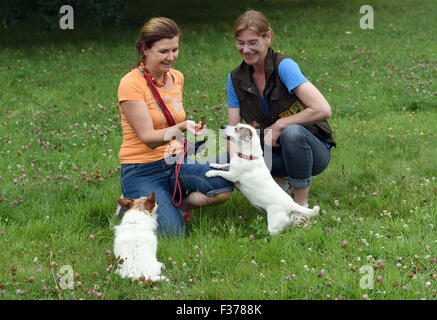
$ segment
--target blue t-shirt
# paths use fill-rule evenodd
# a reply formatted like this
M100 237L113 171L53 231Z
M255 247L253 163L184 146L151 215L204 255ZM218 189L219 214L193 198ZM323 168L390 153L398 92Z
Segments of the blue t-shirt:
M282 60L279 65L278 70L279 76L283 84L286 86L290 93L293 93L294 89L303 83L309 81L302 73L299 67L295 61L289 58ZM240 108L240 104L231 80L230 74L229 72L227 82L227 89L228 107L233 108ZM264 97L260 98L263 106L264 113L268 115L269 113L267 105Z

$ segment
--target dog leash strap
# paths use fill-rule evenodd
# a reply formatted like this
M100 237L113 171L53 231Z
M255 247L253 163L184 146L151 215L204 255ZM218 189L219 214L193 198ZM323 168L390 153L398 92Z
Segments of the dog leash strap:
M172 198L172 203L175 207L179 207L181 205L182 199L182 192L179 177L181 166L186 154L187 154L188 146L187 142L184 138L184 149L176 163L175 168L175 186ZM176 199L176 194L177 190L179 194L179 199L176 203L175 197Z
M147 74L143 73L143 74L150 89L156 101L159 105L167 122L170 127L175 125L176 124L170 112L166 106L152 80Z
M188 147L186 139L183 139L184 148L183 151L179 157L175 166L175 186L172 198L172 204L176 207L180 207L182 200L182 192L179 179L179 175L182 163L187 153ZM170 112L166 106L159 93L152 80L146 73L143 73L145 79L156 101L160 107L167 122L170 127L176 124ZM177 190L179 194L179 199L177 203L175 199Z

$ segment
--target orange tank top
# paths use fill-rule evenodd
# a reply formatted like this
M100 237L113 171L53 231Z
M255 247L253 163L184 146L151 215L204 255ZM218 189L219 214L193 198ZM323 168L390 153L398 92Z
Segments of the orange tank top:
M120 82L118 90L118 99L121 116L121 124L123 135L123 140L119 154L120 164L133 163L147 163L164 159L173 153L173 150L181 150L181 146L176 140L152 149L148 147L139 139L123 113L119 102L127 100L145 101L153 121L153 125L155 130L163 129L169 127L159 105L158 105L153 96L142 73L135 68L124 76ZM183 122L186 116L182 103L182 97L184 78L182 73L174 69L170 69L170 73L174 81L171 89L165 89L157 88L162 98L177 124Z

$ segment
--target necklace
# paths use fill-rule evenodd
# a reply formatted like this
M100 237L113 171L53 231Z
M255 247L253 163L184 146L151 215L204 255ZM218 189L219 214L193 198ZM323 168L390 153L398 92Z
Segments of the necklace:
M164 77L163 82L158 82L155 78L149 71L146 67L144 63L141 60L140 65L142 69L152 81L157 87L163 87L166 83L168 77L167 72L164 73Z

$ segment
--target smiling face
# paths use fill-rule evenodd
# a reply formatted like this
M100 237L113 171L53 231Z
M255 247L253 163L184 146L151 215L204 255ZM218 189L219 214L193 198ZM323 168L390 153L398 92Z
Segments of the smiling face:
M264 60L267 54L267 52L272 40L270 31L264 35L259 35L256 31L249 29L243 29L238 35L236 39L236 45L239 52L246 64L251 65L257 65L261 64L264 65Z
M144 50L144 54L146 57L145 63L147 68L153 75L158 77L167 72L168 72L178 57L179 41L179 36L176 36L170 39L165 38L155 42L153 44L150 48Z

